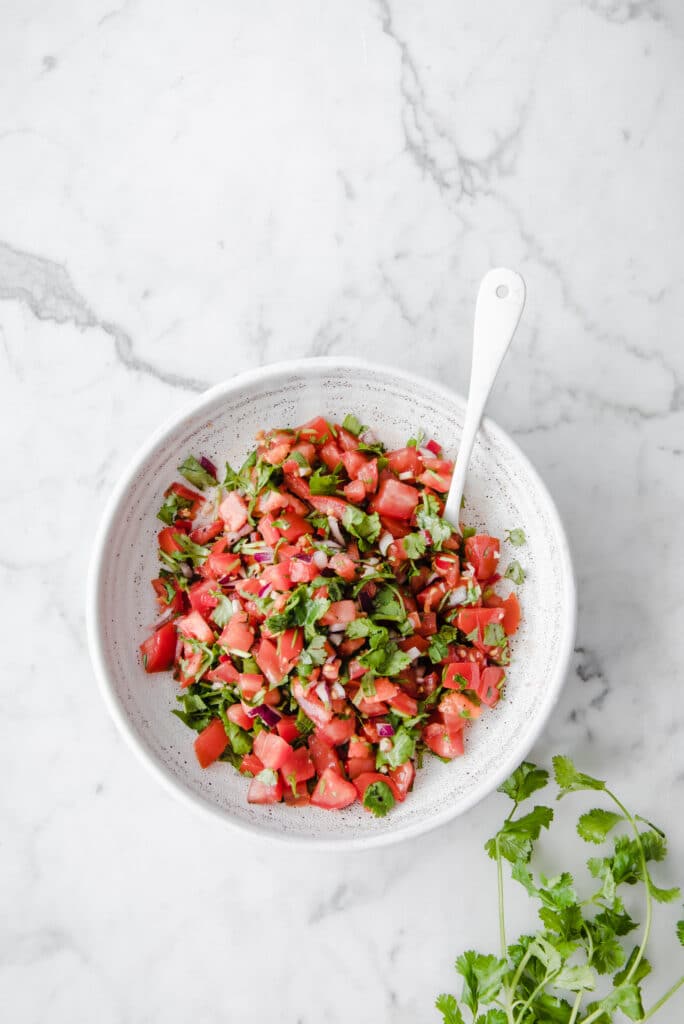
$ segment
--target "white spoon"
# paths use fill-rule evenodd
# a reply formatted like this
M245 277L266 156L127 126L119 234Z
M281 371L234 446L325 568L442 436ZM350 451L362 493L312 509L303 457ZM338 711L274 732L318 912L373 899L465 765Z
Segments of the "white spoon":
M500 367L511 342L523 311L526 293L523 279L514 271L504 268L497 268L489 271L483 278L478 291L475 314L471 371L467 408L456 464L443 515L452 525L459 526L461 504L466 476L475 440L488 398Z

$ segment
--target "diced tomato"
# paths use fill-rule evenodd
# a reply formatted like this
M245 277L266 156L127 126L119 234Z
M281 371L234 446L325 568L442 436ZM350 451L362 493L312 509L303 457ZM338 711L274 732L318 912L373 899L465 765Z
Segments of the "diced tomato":
M329 440L320 448L320 458L327 468L332 471L342 464L342 451L338 445L333 440Z
M192 611L185 616L175 620L175 625L179 633L192 638L196 639L202 643L212 643L214 640L214 635L212 630L201 614L197 611Z
M236 554L224 553L216 553L210 555L205 564L210 575L216 579L221 579L226 576L232 576L238 574L242 566L240 556Z
M253 725L253 720L249 717L240 703L231 705L226 712L228 719L242 728L249 731Z
M450 690L442 698L439 705L439 710L446 724L455 729L463 728L468 721L479 718L482 713L482 707L460 692Z
M294 583L305 583L313 581L320 575L320 571L316 564L312 561L308 562L300 558L292 558L288 564L288 571L290 580Z
M395 799L399 799L394 783L390 775L386 775L374 771L370 771L357 776L354 780L354 785L358 793L359 798L362 803L367 789L372 783L380 782L385 783L390 789Z
M401 802L405 799L412 787L416 772L414 763L410 760L395 768L390 770L389 776L392 781L395 798Z
M320 777L328 768L337 771L341 771L340 761L335 752L333 746L324 739L318 732L314 732L308 739L308 746L315 768L316 772Z
M254 741L253 751L266 767L278 770L286 763L293 753L292 747L280 736L276 733L272 733L262 730L257 735Z
M248 700L252 700L256 695L264 686L264 679L262 675L255 673L239 673L238 684L242 697Z
M437 617L435 612L425 612L420 618L420 624L418 627L418 631L422 636L427 637L434 635L438 630Z
M233 614L220 635L218 641L220 645L232 651L247 654L250 650L254 641L254 633L248 623L248 616L243 610Z
M284 462L290 452L292 445L292 439L288 440L282 440L268 447L262 454L262 459L269 464L276 466Z
M297 782L305 781L313 777L317 773L309 751L306 747L301 747L290 752L280 769L284 781L287 785L293 780Z
M401 690L394 697L389 700L390 706L398 713L411 717L415 716L418 711L418 704L416 700Z
M346 554L341 552L335 554L330 560L329 567L338 575L347 582L352 582L356 576L356 563Z
M445 670L443 680L443 684L446 688L455 690L468 689L477 693L480 682L480 670L477 663L470 661L465 662L461 661L455 661L448 664Z
M346 763L346 771L348 776L352 780L365 773L374 772L376 765L376 757L369 755L359 757L349 757Z
M498 539L487 535L476 535L465 540L465 552L467 560L472 564L478 580L486 580L496 573L498 566L500 545Z
M416 506L420 499L420 493L416 488L395 479L384 479L380 485L377 493L372 501L373 508L382 516L386 516L402 520L409 520L412 516Z
M297 540L301 535L313 533L313 527L306 519L294 512L287 511L281 513L275 521L279 534L291 543Z
M399 475L404 473L409 472L415 476L422 472L423 465L420 455L415 447L405 447L407 448L398 449L387 453L389 468Z
M417 595L418 602L423 609L424 613L428 613L438 607L448 590L448 586L444 580L439 580L426 588Z
M359 473L369 461L366 456L356 450L344 450L342 454L342 462L347 473L352 480L357 478Z
M316 449L314 444L308 441L302 440L293 446L293 452L297 452L302 455L307 462L311 465L313 463L316 456Z
M379 477L378 472L378 460L374 458L367 461L357 474L357 479L364 484L367 494L371 495L377 490Z
M217 667L207 674L207 679L212 682L219 682L224 684L238 682L239 674L233 663L229 661L225 661L218 665Z
M350 680L354 681L361 678L366 672L366 668L355 659L353 659L348 666Z
M247 523L248 517L247 505L244 498L236 491L230 491L221 502L218 509L219 516L223 521L227 530L233 532L239 531Z
M344 494L348 501L355 504L359 504L363 502L366 496L366 489L363 482L360 480L353 480L344 486Z
M452 473L439 472L432 468L426 468L425 471L416 479L426 487L442 493L447 493L451 484Z
M176 540L177 534L186 534L185 523L177 523L161 530L158 535L158 541L159 547L165 554L173 554L182 550L181 544Z
M269 786L254 777L250 783L247 796L248 802L254 804L273 804L281 801L283 794L283 784L282 777L278 774L274 785Z
M346 780L335 770L328 768L322 774L311 796L311 803L318 807L326 809L341 809L353 803L357 797L357 791L354 784Z
M329 721L321 725L317 725L316 734L326 742L334 747L338 746L348 741L354 733L355 729L355 720L353 716L349 716L348 718L334 717Z
M223 754L229 742L223 723L220 718L216 718L211 721L208 726L199 733L194 743L194 747L197 758L201 767L206 768Z
M268 565L263 571L261 579L263 584L268 583L277 591L284 592L292 589L293 585L293 581L289 573L289 563L280 562L273 565Z
M505 678L505 671L501 667L495 666L491 666L484 669L481 674L480 684L477 692L481 701L488 706L492 707L497 703L501 696L502 684Z
M162 578L151 580L160 608L166 612L170 611L176 613L182 612L185 606L183 592L169 583L167 588L167 581ZM169 588L173 595L169 600Z
M202 581L191 586L188 590L188 597L190 602L191 608L202 616L208 618L216 607L218 603L217 591L221 590L215 581Z
M503 626L505 633L509 636L513 635L517 630L521 619L521 611L518 599L515 593L511 593L503 603L504 612L503 621Z
M381 701L374 701L364 698L358 705L359 710L365 715L369 717L380 717L386 715L388 711L388 707L386 703Z
M295 783L293 792L293 787L290 783L284 782L283 789L283 801L289 806L299 807L310 805L311 801L306 782Z
M323 443L332 436L332 431L328 422L322 416L317 416L300 427L297 432L302 439L311 443L319 444Z
M342 426L336 424L336 439L339 446L343 451L354 451L358 448L359 442L359 438Z
M152 635L140 645L143 663L146 672L153 673L168 670L173 666L177 643L177 635L175 622L168 622L155 631Z
M407 652L414 650L418 651L422 654L426 653L429 647L429 643L424 637L419 634L414 634L407 637L403 637L398 643L398 645L402 651Z
M464 753L463 728L455 730L442 723L429 723L422 732L424 743L438 756L447 759L452 759Z
M501 623L503 622L504 612L502 608L474 608L461 610L458 614L457 623L459 630L466 634L470 634L477 628L480 640L482 640L484 630L487 625Z
M438 457L441 455L442 449L438 442L432 439L431 439L425 444L425 448L429 450L434 456Z
M333 602L325 614L320 619L321 625L325 626L329 626L337 624L347 624L357 618L357 609L353 600L341 600L343 601Z
M255 659L260 669L263 673L271 686L277 686L281 681L283 677L283 673L279 656L275 644L267 638L262 637L256 650Z
M296 716L282 716L278 722L276 728L279 735L287 742L291 744L299 737L299 731L296 725Z
M387 678L383 677L374 679L375 687L375 694L365 696L365 702L369 704L377 704L384 701L391 701L399 692L399 687Z
M222 520L216 520L211 524L193 529L190 534L190 539L195 543L201 545L206 545L224 531L224 524Z
M314 686L307 691L304 688L300 680L297 677L292 684L292 693L295 699L304 712L318 727L326 725L332 719L333 713L331 709L326 707L315 692Z
M342 499L327 495L312 495L310 499L311 505L319 512L325 515L341 520L348 505L348 503Z
M240 764L239 771L243 774L250 774L255 776L263 770L264 766L258 757L253 752L244 756Z
M277 641L277 652L280 660L281 670L283 675L289 670L298 659L303 649L303 630L291 628L284 631L279 637Z
M267 513L258 520L257 528L266 543L272 546L276 545L280 539L280 532L273 526L274 520L272 513Z
M349 743L348 754L348 758L358 758L370 756L372 752L371 746L368 741L356 736L352 736Z

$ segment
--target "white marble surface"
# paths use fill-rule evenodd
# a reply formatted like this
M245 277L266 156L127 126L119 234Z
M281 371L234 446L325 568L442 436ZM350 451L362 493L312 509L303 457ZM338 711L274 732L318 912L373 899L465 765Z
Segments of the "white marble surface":
M564 749L611 780L672 834L673 874L684 861L681 665L684 376L683 179L684 15L678 0L465 3L352 0L347 3L152 2L3 0L0 40L0 374L4 480L2 557L3 701L0 722L0 1002L12 1022L97 1020L103 1024L262 1024L430 1023L434 995L452 982L452 959L468 943L496 944L491 872L480 846L501 813L498 796L441 831L399 847L343 857L262 847L193 816L149 779L115 733L94 685L84 638L83 585L92 534L107 492L136 445L189 394L244 368L293 354L369 354L464 387L476 281L491 264L511 264L525 275L529 297L523 325L493 397L491 412L532 457L558 501L574 547L581 599L575 669L536 756ZM682 1001L660 1019L680 1021Z

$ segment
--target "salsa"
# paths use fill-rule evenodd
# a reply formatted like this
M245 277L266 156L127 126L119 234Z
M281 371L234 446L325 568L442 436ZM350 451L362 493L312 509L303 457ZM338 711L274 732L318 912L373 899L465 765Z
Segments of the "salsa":
M318 416L297 429L273 429L257 436L257 446L237 472L228 463L222 476L209 458L189 456L178 469L187 483L171 483L159 511L159 576L151 582L163 617L140 649L147 673L172 671L181 691L174 714L198 734L193 747L201 767L227 761L249 779L248 802L339 809L358 801L378 817L406 798L427 752L447 761L463 755L468 726L502 698L510 641L521 620L517 594L500 594L500 539L461 526L460 533L442 517L453 468L436 441L414 438L391 452L351 414L339 425ZM515 560L504 575L519 584L525 573ZM525 542L522 529L507 534L513 546Z

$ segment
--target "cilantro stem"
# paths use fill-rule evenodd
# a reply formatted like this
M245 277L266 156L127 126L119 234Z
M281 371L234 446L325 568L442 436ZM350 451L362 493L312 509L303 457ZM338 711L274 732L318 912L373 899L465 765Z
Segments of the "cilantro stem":
M537 996L558 973L558 971L546 973L541 981L532 992L525 1002L523 1003L516 1019L519 1024L524 1020L524 1016L534 1000Z
M575 1024L580 1008L583 995L584 995L584 989L580 989L577 993L575 1001L573 1005L571 1016L569 1019L568 1024Z
M607 788L605 793L612 799L628 820L632 828L638 848L643 876L643 880L646 890L646 913L643 937L636 956L624 983L630 982L643 957L651 931L653 902L651 892L651 883L642 842L637 823L632 815L617 797Z
M684 983L684 975L682 975L671 987L643 1016L642 1020L646 1020L656 1014L662 1007L675 993Z
M502 858L500 852L500 842L497 835L496 844L497 874L499 926L501 950L501 955L505 958L507 954L507 945L505 925L505 917Z

